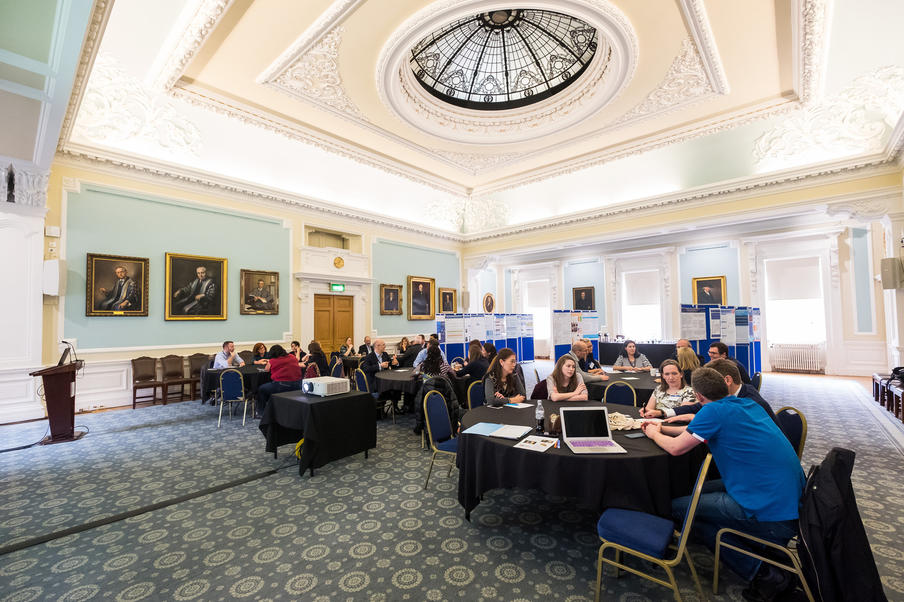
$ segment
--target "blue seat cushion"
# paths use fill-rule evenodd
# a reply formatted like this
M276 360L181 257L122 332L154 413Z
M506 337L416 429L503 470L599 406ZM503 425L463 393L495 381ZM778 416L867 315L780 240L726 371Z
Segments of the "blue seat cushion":
M671 541L674 530L674 524L672 520L640 512L622 509L611 508L604 511L598 522L598 533L601 538L609 542L616 543L654 557L661 559Z
M453 453L457 453L457 448L458 438L453 438L436 444L437 449L444 451Z

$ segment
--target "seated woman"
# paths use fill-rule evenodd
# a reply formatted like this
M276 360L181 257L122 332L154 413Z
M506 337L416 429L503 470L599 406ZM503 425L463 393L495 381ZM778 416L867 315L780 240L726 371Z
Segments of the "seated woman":
M581 374L577 371L574 359L568 355L564 355L557 362L553 371L547 379L548 400L557 401L583 401L588 399L588 393Z
M457 428L461 417L464 413L464 409L460 405L449 378L451 374L451 368L443 358L438 343L432 341L428 344L426 358L418 368L423 378L421 389L415 399L415 423L414 432L419 435L424 425L423 404L423 397L429 390L437 390L444 396L454 432Z
M483 346L484 352L484 356L487 362L487 365L490 366L497 354L497 351L494 344L489 342L485 342Z
M424 361L416 368L416 372L426 377L441 375L454 375L452 368L446 361L443 355L437 340L431 338L427 343ZM439 356L439 365L426 365L427 359L432 356Z
M339 353L342 356L346 357L354 355L355 351L352 337L347 337L344 343L340 348Z
M485 405L492 407L500 407L508 403L521 403L526 399L524 385L515 373L517 361L514 351L508 348L503 348L498 353L491 364L486 376L484 384L485 398Z
M255 411L256 418L262 416L270 399L273 394L300 389L302 378L301 368L295 356L286 352L281 345L276 344L270 348L270 358L265 370L270 372L271 381L262 385L258 389Z
M253 363L260 365L265 365L270 357L266 347L262 342L259 342L254 345L252 350L253 354Z
M683 375L685 383L690 383L690 376L693 371L694 370L700 367L700 361L692 349L688 347L682 347L678 349L677 356L677 360L678 366Z
M469 347L467 362L466 366L457 371L458 378L471 377L478 380L483 378L489 367L489 363L484 356L483 349L479 341L472 340Z
M693 403L697 401L692 388L687 386L677 361L670 359L665 359L660 366L661 378L661 384L655 388L642 413L645 416L653 410L671 409L679 405L687 403ZM661 411L653 415L662 415Z
M323 352L320 343L313 339L310 344L308 350L308 354L305 359L305 363L309 366L312 362L317 364L321 376L326 376L330 375L327 359Z
M412 345L407 337L403 337L399 343L398 346L396 357L399 367L412 367L417 354L420 350L419 347Z
M624 345L624 351L619 356L613 366L613 370L638 372L641 371L649 371L652 366L648 359L642 354L636 353L636 343L631 340L627 340Z

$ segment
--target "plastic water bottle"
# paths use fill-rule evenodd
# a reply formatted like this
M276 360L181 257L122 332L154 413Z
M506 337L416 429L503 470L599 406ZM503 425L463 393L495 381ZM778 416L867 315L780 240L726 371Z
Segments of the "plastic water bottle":
M543 433L544 429L544 411L543 404L542 400L537 400L537 404L535 412L535 416L537 421L536 429L538 433Z

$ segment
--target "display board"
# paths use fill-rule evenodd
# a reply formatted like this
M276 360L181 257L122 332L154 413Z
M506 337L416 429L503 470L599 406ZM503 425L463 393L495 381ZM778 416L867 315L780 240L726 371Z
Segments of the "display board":
M729 347L729 355L741 362L751 375L761 370L761 312L759 308L746 307L699 305L681 305L681 337L689 340L695 352L705 357L711 343L721 341Z
M577 339L585 338L590 340L594 350L594 355L598 357L600 320L599 312L595 311L554 310L553 315L553 345L555 360L569 352L572 344Z
M491 342L499 349L507 347L515 351L520 361L534 361L534 351L533 314L459 314L436 314L436 331L439 335L441 347L450 362L454 357L465 357L468 343L475 339Z

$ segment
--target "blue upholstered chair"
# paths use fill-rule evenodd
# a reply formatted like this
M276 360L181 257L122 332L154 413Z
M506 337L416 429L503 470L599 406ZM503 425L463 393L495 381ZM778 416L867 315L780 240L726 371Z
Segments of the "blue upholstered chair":
M682 558L686 558L700 599L705 599L694 565L686 547L703 484L712 459L711 454L707 454L700 468L689 506L680 530L676 531L672 520L641 512L615 508L605 509L598 522L598 533L602 543L598 553L596 591L595 600L599 602L603 562L616 566L616 579L620 568L671 589L679 602L681 597L673 569L681 562ZM621 551L663 568L668 576L667 581L620 562ZM605 552L610 548L616 551L614 560L605 557ZM674 557L666 558L666 554L670 547L675 549Z
M242 375L240 371L233 369L227 369L220 373L220 388L218 401L220 406L218 422L217 426L220 427L222 415L223 407L227 402L230 406L229 412L230 420L232 415L232 404L239 403L244 403L243 414L243 427L245 423L247 411L248 398L245 394ZM254 402L252 398L252 413L254 408Z
M342 361L337 359L333 364L331 370L331 376L335 378L343 378L343 365Z
M482 380L476 380L470 384L467 390L467 401L469 410L484 405L485 400L484 381Z
M756 372L751 378L751 385L759 391L761 390L762 380L762 372Z
M797 454L800 460L802 456L807 435L807 423L804 415L796 408L790 406L786 406L779 409L776 413L776 418L782 430L788 438Z
M451 455L451 459L448 476L450 476L455 463L457 452L458 439L453 436L452 426L445 400L442 394L434 390L427 393L423 400L426 429L433 453L424 488L427 488L437 454Z
M366 392L373 394L370 390L366 376L364 372L359 367L355 371L355 382L357 391Z
M629 383L618 381L609 384L604 391L603 403L610 403L637 406L637 398L635 389Z

